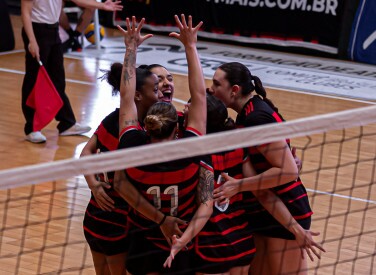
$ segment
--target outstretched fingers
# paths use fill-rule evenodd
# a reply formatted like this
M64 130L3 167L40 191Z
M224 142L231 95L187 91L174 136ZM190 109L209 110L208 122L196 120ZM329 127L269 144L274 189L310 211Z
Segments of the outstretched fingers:
M193 26L193 22L192 17L190 14L188 17L188 22L186 19L185 15L181 13L180 17L177 15L174 16L176 24L180 32L181 33L173 32L168 35L171 37L179 38L177 39L182 40L187 39L182 37L190 34L190 33L196 36L197 32L203 24L203 22L197 23L199 24L194 27Z
M322 252L326 252L322 245L316 242L311 238L307 240L305 245L304 248L309 257L311 261L314 261L314 257L313 254L319 259L321 259L321 256L318 250L317 249L321 250ZM317 236L321 234L319 232L315 232L309 231L310 235L313 236Z
M126 46L127 47L131 47L135 46L137 47L143 43L146 40L153 36L152 34L147 34L143 36L141 34L141 30L144 24L145 20L143 17L139 23L138 24L135 16L132 16L131 19L127 17L125 21L126 30L125 30L120 26L118 24L117 28L122 32Z

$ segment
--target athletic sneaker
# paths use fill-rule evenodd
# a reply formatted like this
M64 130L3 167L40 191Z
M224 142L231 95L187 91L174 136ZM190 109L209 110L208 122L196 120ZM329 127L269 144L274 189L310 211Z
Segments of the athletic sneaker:
M26 140L31 142L34 143L42 143L46 142L46 137L39 131L35 131L37 132L32 132L27 135L26 136Z
M74 36L71 39L71 47L72 51L81 52L82 50L82 46L78 40L78 37Z
M60 133L61 137L62 136L80 135L87 132L91 130L91 127L87 126L79 125L81 124L77 123L68 129Z

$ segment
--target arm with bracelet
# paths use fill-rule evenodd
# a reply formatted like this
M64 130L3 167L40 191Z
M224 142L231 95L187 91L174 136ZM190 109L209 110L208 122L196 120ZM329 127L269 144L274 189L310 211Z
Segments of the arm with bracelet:
M154 207L129 181L125 175L124 171L115 171L114 185L115 189L124 200L127 201L130 206L147 218L152 221L159 225L161 230L167 241L171 245L172 238L176 235L180 237L182 233L178 226L180 224L185 224L186 222L178 218L166 215Z

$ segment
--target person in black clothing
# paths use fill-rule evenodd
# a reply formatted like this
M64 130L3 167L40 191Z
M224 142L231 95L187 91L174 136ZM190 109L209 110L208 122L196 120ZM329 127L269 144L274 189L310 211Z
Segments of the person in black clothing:
M85 178L91 191L91 198L87 207L83 223L85 237L90 247L95 268L97 274L103 274L108 271L111 274L125 274L126 254L128 250L129 240L127 223L129 206L113 188L114 172L108 172L98 175L85 175ZM119 109L117 108L103 120L93 135L83 149L81 157L98 153L103 153L118 149L119 121ZM137 83L136 88L137 91L134 99L137 107L140 124L142 130L143 121L150 106L157 102L163 96L158 89L158 81L156 75L144 69L137 69L136 72ZM118 63L114 63L108 71L102 76L113 88L113 95L119 94L120 86L122 68L122 64Z
M121 11L123 7L121 4L121 1L116 1L108 0L102 3L95 0L63 0L63 4L60 15L59 22L60 26L66 31L70 38L64 43L65 53L69 48L73 51L82 51L82 46L79 41L79 37L82 36L87 27L91 22L96 8L107 11ZM64 7L69 6L75 6L73 5L84 6L82 13L81 13L74 31L71 27L68 16L64 11ZM90 6L87 6L88 2L89 1Z
M259 204L255 203L249 213L253 229L257 234L255 238L257 251L254 263L250 270L251 274L279 274L283 273L302 274L307 273L307 263L301 256L301 248L306 246L306 240L310 239L310 235L318 235L310 230L312 211L309 204L307 193L298 175L298 170L291 151L289 141L284 140L248 148L248 155L258 176L242 179L236 179L224 174L226 182L214 191L214 198L221 201L243 191L252 191L256 187L261 190L270 188L283 202L294 218L289 222L289 226L299 223L306 231L309 239L303 239L304 243L296 245L295 236L281 224ZM251 127L271 123L282 122L283 119L278 110L268 98L265 90L259 78L253 75L243 64L236 62L229 62L218 67L213 77L213 83L211 87L211 93L222 101L225 105L238 113L236 123L237 127ZM307 252L312 260L311 250L318 258L319 256L314 247L324 251L321 246L313 242L308 243ZM257 95L253 95L252 91L256 91Z
M145 274L152 272L167 274L173 274L180 271L184 274L192 274L192 251L193 245L189 242L200 230L212 213L212 188L213 181L209 165L200 167L201 160L196 157L172 162L162 163L127 169L121 181L115 181L115 188L129 203L136 211L131 217L132 222L138 226L142 233L132 239L128 260L134 255L139 254L145 255L141 261L137 259L127 262L127 269L133 274ZM175 139L178 119L176 110L172 104L161 102L154 104L150 109L145 119L146 133L137 129L135 121L136 116L134 103L131 99L134 93L135 81L134 76L137 48L142 42L151 36L139 36L144 20L142 20L135 29L136 22L133 16L131 27L129 19L126 20L127 31L122 30L125 39L126 49L121 90L121 98L119 124L121 130L119 148L127 148L152 143L169 141ZM181 34L173 33L169 35L177 38L184 44L188 63L188 75L192 97L192 114L189 119L187 129L184 133L184 137L192 137L205 134L206 124L206 101L204 81L196 47L197 37L197 32L202 23L192 28L192 17L187 22L182 14L182 22L176 15L175 18ZM185 230L181 237L173 236L166 240L158 228L152 224L162 225L175 217L183 218L189 221L189 225L181 225ZM149 204L139 203L140 197L149 201ZM144 208L152 203L155 208L146 210ZM167 257L163 268L161 261ZM136 194L131 190L136 187ZM179 252L185 246L186 250ZM197 195L198 206L195 199ZM152 175L153 181L149 181Z

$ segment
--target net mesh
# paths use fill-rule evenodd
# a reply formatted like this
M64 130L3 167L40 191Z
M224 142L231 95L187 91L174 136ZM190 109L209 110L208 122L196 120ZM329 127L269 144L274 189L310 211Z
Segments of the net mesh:
M376 254L376 230L374 226L376 219L375 165L376 159L376 106L353 110L318 116L283 123L243 129L205 136L197 139L189 139L154 145L150 145L135 149L120 150L104 154L0 171L1 180L0 187L0 269L2 274L91 274L95 273L90 251L83 234L82 223L86 207L90 198L90 193L83 175L117 170L142 165L223 151L291 138L303 163L301 177L307 190L313 213L312 230L322 232L318 238L328 252L322 254L322 259L307 264L311 274L376 274L375 260Z

